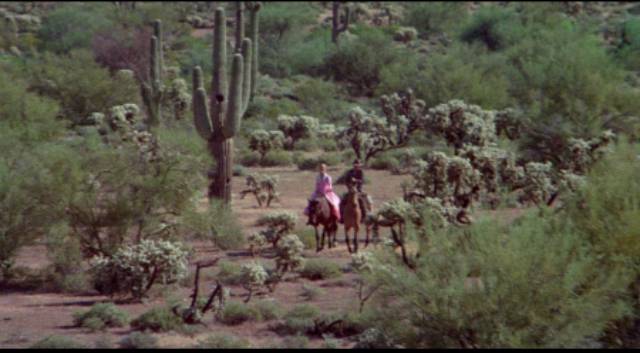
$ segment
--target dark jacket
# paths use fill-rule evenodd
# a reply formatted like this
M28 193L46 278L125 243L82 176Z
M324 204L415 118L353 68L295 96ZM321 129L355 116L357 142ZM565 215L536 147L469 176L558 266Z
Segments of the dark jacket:
M355 179L355 185L359 193L360 192L362 191L362 186L364 182L364 174L362 170L351 169L347 172L346 177L346 183L350 182L352 178Z

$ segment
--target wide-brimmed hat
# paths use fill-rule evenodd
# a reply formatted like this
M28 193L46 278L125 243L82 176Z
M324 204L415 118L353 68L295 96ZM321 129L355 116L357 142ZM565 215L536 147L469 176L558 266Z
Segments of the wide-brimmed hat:
M353 165L356 166L361 166L361 163L359 159L355 159L357 160L354 160Z

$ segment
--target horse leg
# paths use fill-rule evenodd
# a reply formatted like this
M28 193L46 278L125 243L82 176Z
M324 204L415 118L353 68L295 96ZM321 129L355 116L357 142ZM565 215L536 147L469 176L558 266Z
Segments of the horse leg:
M345 226L344 228L345 236L345 240L348 250L349 253L352 253L352 250L350 245L349 236L349 231L350 227Z
M314 227L315 232L316 246L316 252L318 252L322 250L322 248L320 246L320 238L319 236L317 227Z
M354 227L354 252L357 253L358 251L358 238L359 228L359 224Z
M370 238L370 234L371 228L369 225L365 225L365 231L366 235L365 242L365 249L368 246Z

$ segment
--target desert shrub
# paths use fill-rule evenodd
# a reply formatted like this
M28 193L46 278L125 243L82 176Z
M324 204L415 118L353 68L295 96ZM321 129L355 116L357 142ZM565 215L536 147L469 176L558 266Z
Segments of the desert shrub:
M386 170L391 171L399 168L399 161L390 154L384 154L371 160L369 167L372 169L382 170Z
M72 236L67 224L61 223L51 227L46 237L47 253L47 257L51 260L52 266L49 267L49 282L53 285L51 289L61 291L65 293L75 293L87 291L91 288L91 284L90 275L86 273L85 268L79 265L83 260L81 245L78 239Z
M227 325L237 325L241 324L246 321L253 320L257 320L259 317L259 313L253 308L243 303L237 302L228 302L224 307L224 308L220 314L219 321Z
M293 88L293 93L300 101L302 108L306 110L307 113L313 116L326 116L327 114L326 108L329 106L333 107L340 104L338 99L340 94L340 88L334 82L313 78L309 78Z
M320 28L316 28L310 33L299 40L294 41L284 48L286 51L285 57L287 64L286 69L288 69L292 75L299 74L303 74L316 77L324 74L324 59L334 50L334 45L331 40L331 34L329 29Z
M390 63L381 70L381 82L376 91L377 94L389 94L409 88L413 89L417 98L423 99L428 107L432 107L438 104L454 99L461 99L488 108L499 109L504 108L510 103L509 86L509 80L504 68L509 66L503 54L488 54L483 50L470 46L454 44L444 52L436 52L430 53L427 60L417 56L407 58L408 63L402 61Z
M299 161L297 164L299 170L310 170L314 171L317 170L318 166L323 163L329 166L334 166L340 163L339 155L332 153L324 153L323 155L316 157L305 158Z
M249 136L249 148L254 151L258 152L260 155L260 159L259 163L262 165L264 164L265 158L268 152L275 150L282 147L285 140L284 134L280 131L268 131L260 129L251 132Z
M167 284L176 282L187 275L188 255L182 244L168 241L158 241L144 240L139 244L122 248L111 257L97 257L92 260L95 285L100 292L110 294L128 293L134 298L138 299L144 296L156 282Z
M623 267L612 271L602 271L598 259L586 243L583 236L567 225L566 219L555 219L544 211L541 215L528 214L512 225L502 226L490 221L483 222L464 229L450 229L446 231L430 231L428 244L421 245L425 251L418 261L415 272L408 270L397 271L397 261L383 256L371 273L383 287L376 294L377 319L371 321L376 329L391 340L392 344L407 347L566 347L591 346L611 319L622 317L627 309L621 296L628 273ZM393 313L403 313L404 322Z
M107 30L101 30L94 35L91 44L92 51L96 62L109 69L112 74L120 70L132 70L137 81L142 81L146 80L149 73L149 59L151 32L150 28L138 29L110 28Z
M123 338L120 343L120 348L129 349L141 349L158 348L158 339L151 334L142 332L133 332Z
M241 248L245 243L243 232L236 216L221 201L212 201L205 212L200 212L195 209L184 210L180 224L183 229L188 232L192 232L195 238L209 240L217 247L224 250Z
M87 312L78 312L74 314L74 324L81 327L86 327L95 325L102 326L98 329L109 327L122 327L129 323L129 317L126 311L121 310L111 303L96 303Z
M381 80L381 73L384 67L393 63L403 61L408 54L392 45L392 38L378 29L373 28L362 33L355 39L348 41L343 41L337 49L327 59L325 63L327 72L337 81L347 83L352 94L361 95L372 95L379 84ZM376 51L376 55L362 55L362 53Z
M330 260L319 258L307 260L304 266L300 272L300 275L304 278L312 280L321 280L340 277L342 273L339 265L334 262Z
M94 60L92 54L85 50L75 50L64 56L57 56L49 54L45 54L42 59L28 66L29 70L33 75L31 87L35 92L58 101L61 106L60 116L70 121L74 124L86 124L90 114L94 112L106 112L114 106L138 101L138 88L135 82L120 76L111 77L108 70L99 66Z
M262 233L268 242L269 241L275 247L281 238L289 234L295 227L297 220L297 216L293 213L285 211L281 211L277 212L273 212L261 217L257 220L256 225L266 227L266 228Z
M246 339L242 339L237 337L233 335L217 334L213 334L201 340L195 348L208 349L238 349L251 348L250 343Z
M261 300L252 304L254 310L259 313L260 320L265 321L275 320L280 318L283 314L283 310L281 306L277 302L273 300Z
M292 74L292 59L296 61L296 69L300 70L305 63L300 60L302 48L307 49L313 49L311 45L303 46L304 27L314 24L317 13L315 9L316 5L311 3L296 2L288 4L274 2L265 5L260 13L260 66L261 72L276 77L285 77ZM299 53L291 59L291 51ZM311 58L317 61L313 56L306 55L305 58ZM297 46L301 48L296 50L293 46Z
M52 51L58 53L66 53L73 49L84 48L90 48L92 37L97 31L114 26L113 22L93 9L81 3L69 3L55 8L44 17L38 36L41 40L43 49Z
M304 284L303 283L301 296L307 300L307 301L311 301L325 295L326 292L322 289L322 288L310 285Z
M278 185L279 179L277 175L269 175L253 173L246 177L246 189L240 192L242 200L247 194L253 194L255 197L260 207L264 204L268 207L272 204L270 202L279 200L279 194L276 189Z
M293 163L293 159L291 153L287 151L271 151L265 155L265 157L260 164L263 167L276 167L289 166Z
M78 349L87 348L82 344L70 338L65 336L61 336L51 335L39 341L30 347L34 349Z
M224 284L231 285L238 285L242 283L244 279L242 272L242 267L238 264L232 262L224 261L224 260L219 262L218 266L219 270L217 274L217 278Z
M301 228L296 229L294 233L298 235L300 240L304 245L305 249L311 249L315 247L315 234L314 230L308 227L307 227L300 229Z
M459 24L464 23L467 13L463 3L439 2L433 2L428 4L424 3L411 3L406 5L406 14L402 20L403 24L416 28L422 37L428 37L439 34L453 32Z
M276 272L281 277L288 271L297 271L304 266L305 260L303 256L304 245L295 234L288 234L282 238L276 247Z
M507 32L509 27L514 25L515 15L513 9L507 8L500 6L482 6L474 15L462 31L461 35L461 39L466 42L478 41L484 44L491 50L497 50L504 49L509 43L509 38Z
M64 199L59 196L67 193L75 178L82 174L76 162L74 151L68 145L56 142L65 133L64 126L54 118L59 108L53 101L27 92L27 86L24 81L0 69L0 148L3 152L0 157L0 272L3 277L9 276L12 260L18 250L48 232L50 228L64 218Z
M289 335L304 334L314 327L314 320L320 316L320 312L317 307L306 304L298 305L292 309L283 316L283 322L273 327L277 333Z
M640 67L640 60L638 60L638 54L640 51L640 21L636 18L632 18L622 23L622 35L621 42L616 51L616 56L629 70L638 70Z
M277 120L278 122L278 129L284 134L285 138L284 142L286 148L290 150L294 148L297 141L304 138L310 138L314 136L319 126L319 122L317 118L303 115L299 116L280 115Z
M136 331L145 331L149 330L155 332L167 332L181 329L183 325L183 321L178 316L174 314L170 308L166 307L155 307L142 314L131 322L131 328Z

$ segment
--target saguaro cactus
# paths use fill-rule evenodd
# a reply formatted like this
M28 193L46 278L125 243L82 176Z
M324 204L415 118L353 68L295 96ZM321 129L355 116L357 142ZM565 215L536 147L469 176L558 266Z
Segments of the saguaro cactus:
M151 39L149 82L143 82L141 88L143 101L147 109L148 115L147 123L152 126L157 124L161 120L162 110L162 101L165 89L162 83L162 73L164 69L162 42L161 20L154 20L154 34Z
M208 174L211 181L208 194L210 199L216 198L222 199L228 204L231 199L231 187L233 156L233 137L238 133L243 115L248 105L254 80L252 66L252 40L246 37L242 40L241 51L234 54L232 62L230 85L227 85L226 70L226 37L225 14L224 9L218 8L215 13L215 19L213 53L214 64L211 96L209 100L210 110L207 104L207 96L204 88L201 67L195 67L193 74L193 100L194 122L199 135L207 140L210 152L216 160L217 164L215 172ZM260 4L251 4L255 12L259 11ZM243 21L237 21L235 26L244 26ZM242 14L236 18L243 19ZM244 10L239 6L238 11Z
M348 6L345 6L344 11L344 16L342 22L341 20L340 9L341 3L337 1L334 1L332 7L332 42L337 44L339 34L347 30L348 28L350 16L350 10Z

